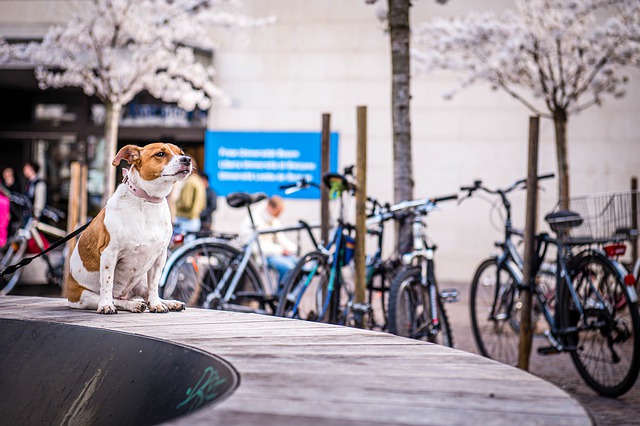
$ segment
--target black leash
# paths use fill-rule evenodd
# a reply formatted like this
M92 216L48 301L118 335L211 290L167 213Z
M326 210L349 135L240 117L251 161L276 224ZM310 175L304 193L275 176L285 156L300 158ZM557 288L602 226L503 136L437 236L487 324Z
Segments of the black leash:
M87 222L87 223L62 239L56 242L46 249L38 254L32 257L26 258L16 264L9 266L0 272L0 278L6 275L15 273L19 269L23 267L28 265L32 261L37 258L42 256L60 246L76 236L85 230L89 225L91 221Z

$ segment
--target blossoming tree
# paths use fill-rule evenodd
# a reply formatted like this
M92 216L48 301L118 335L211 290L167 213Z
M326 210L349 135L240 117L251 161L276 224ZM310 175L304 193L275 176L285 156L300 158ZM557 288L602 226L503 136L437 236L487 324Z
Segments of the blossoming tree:
M625 66L640 65L640 3L636 0L517 0L515 11L507 11L501 17L491 13L475 13L451 19L436 19L415 29L415 56L418 71L451 70L464 76L460 86L447 96L452 96L461 89L479 81L488 82L493 88L503 90L522 103L535 114L553 119L555 126L559 198L566 209L569 196L569 168L567 156L567 125L569 116L592 106L601 104L605 96L621 97L625 94L624 86L628 79L622 72Z
M42 42L11 46L10 57L28 61L36 66L35 73L41 88L80 87L89 96L94 95L102 101L106 110L105 133L105 171L103 205L113 192L115 185L115 171L111 164L117 149L118 126L122 107L132 100L136 94L146 90L153 96L168 102L174 102L186 110L208 109L214 100L223 99L223 91L213 82L214 72L212 65L198 62L193 47L211 47L212 43L205 35L211 26L253 26L271 22L271 18L255 20L227 12L223 7L230 0L92 0L80 3L67 25L50 27Z

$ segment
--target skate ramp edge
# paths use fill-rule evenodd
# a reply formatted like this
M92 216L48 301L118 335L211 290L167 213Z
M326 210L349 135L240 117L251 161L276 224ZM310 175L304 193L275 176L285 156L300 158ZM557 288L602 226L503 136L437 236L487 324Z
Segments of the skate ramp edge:
M96 425L132 424L141 425L154 424L188 414L202 407L218 402L231 394L239 384L239 375L229 363L220 358L198 350L160 340L112 331L62 324L5 319L0 319L0 358L3 364L0 370L0 424L92 424Z

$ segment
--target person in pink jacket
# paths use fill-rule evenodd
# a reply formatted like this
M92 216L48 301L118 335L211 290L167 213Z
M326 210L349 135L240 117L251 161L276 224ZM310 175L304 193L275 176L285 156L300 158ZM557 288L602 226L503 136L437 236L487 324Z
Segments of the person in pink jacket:
M8 231L10 219L10 200L8 191L4 188L0 188L0 247L5 245L7 241L8 235Z

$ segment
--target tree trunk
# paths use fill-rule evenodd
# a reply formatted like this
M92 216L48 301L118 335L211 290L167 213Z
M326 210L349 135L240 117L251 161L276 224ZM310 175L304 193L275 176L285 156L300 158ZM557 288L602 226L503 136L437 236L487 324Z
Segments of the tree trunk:
M409 18L410 0L388 0L390 41L392 66L392 111L393 133L394 171L394 202L413 199L413 185L410 110L410 23ZM411 226L409 222L400 225L397 234L397 246L402 253L410 251L412 247Z
M115 189L116 178L116 169L112 166L112 162L115 157L118 143L118 128L121 109L123 106L117 103L114 104L109 102L105 104L106 110L105 135L104 170L104 190L102 198L102 206L104 206L109 198L113 193Z
M553 112L553 116L555 128L556 140L556 148L558 171L558 196L560 203L560 209L569 209L569 198L570 194L569 185L569 174L567 142L567 126L568 118L565 110L560 109Z

